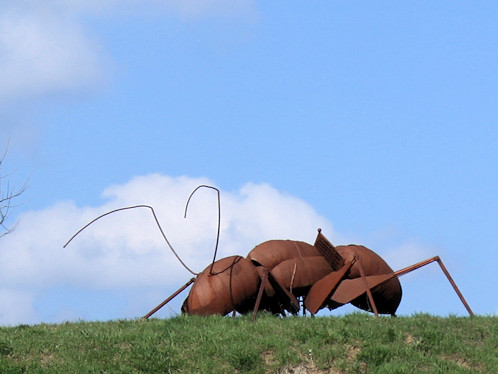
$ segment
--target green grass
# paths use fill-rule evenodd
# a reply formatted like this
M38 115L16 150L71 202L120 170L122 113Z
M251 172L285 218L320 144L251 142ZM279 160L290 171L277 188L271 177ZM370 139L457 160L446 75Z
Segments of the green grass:
M425 315L398 318L382 317L378 318L363 313L339 317L304 318L300 317L279 318L261 313L253 324L249 317L204 317L182 316L166 320L93 322L68 323L57 325L46 324L0 328L0 373L260 373L409 373L418 372L441 373L498 373L498 317L436 317Z

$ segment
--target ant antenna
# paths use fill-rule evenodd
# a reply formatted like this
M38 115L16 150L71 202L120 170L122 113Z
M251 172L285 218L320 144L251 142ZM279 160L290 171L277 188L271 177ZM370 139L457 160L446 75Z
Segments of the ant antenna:
M213 269L214 263L216 259L219 241L220 233L221 210L220 197L220 190L212 186L206 185L200 185L192 192L188 199L185 207L185 211L184 218L186 218L188 206L191 199L195 192L201 188L208 188L217 191L218 208L218 212L217 233L214 254L210 270L210 274L214 276Z
M69 239L63 247L64 248L80 233L89 226L93 223L102 218L110 214L121 211L126 210L138 208L146 208L150 209L153 215L155 221L165 241L170 249L179 261L190 273L194 275L199 275L193 271L183 262L170 243L167 238L161 226L153 208L148 205L136 205L134 206L124 207L113 210L103 214L94 219L79 230Z

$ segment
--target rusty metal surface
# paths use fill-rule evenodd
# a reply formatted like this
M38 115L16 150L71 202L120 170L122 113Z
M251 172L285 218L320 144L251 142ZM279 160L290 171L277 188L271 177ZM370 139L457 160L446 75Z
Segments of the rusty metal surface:
M395 272L391 268L379 255L364 246L352 245L334 247L319 231L314 247L304 242L287 240L270 240L255 247L246 258L239 256L231 256L215 262L148 314L147 318L194 281L194 284L182 308L182 312L200 315L220 314L225 315L231 312L247 313L252 311L254 320L259 309L286 316L286 311L296 315L300 309L298 297L304 297L303 305L313 316L323 307L334 309L348 303L375 314L395 314L401 300L402 292L398 277L433 262L438 263L470 315L474 315L472 311L441 260L438 256L429 259ZM333 269L342 264L337 271Z
M371 287L368 282L365 272L361 263L361 261L358 261L358 266L360 273L361 278L363 282L366 292L368 304L368 309L365 310L373 312L377 317L379 313L377 308L376 303L372 295Z
M393 272L392 268L376 253L365 246L359 245L345 245L337 246L336 249L344 259L349 260L356 257L358 261L353 265L347 278L357 278L361 276L359 268L359 262L365 271L366 275L371 275L384 274Z
M336 250L346 259L357 257L356 263L351 268L347 278L350 279L360 278L361 276L359 265L360 263L366 276L390 274L394 272L390 266L375 252L361 245L348 245L346 246L337 246ZM371 289L372 294L380 314L395 314L396 311L401 301L402 293L401 285L397 277L390 277L392 278ZM353 305L361 309L369 311L371 307L365 290L363 294L350 301ZM336 305L332 302L330 306L333 307Z
M276 266L286 260L302 257L320 256L320 254L315 247L305 242L288 240L271 240L260 244L250 251L247 258L271 270Z
M299 302L295 296L281 284L278 280L274 278L271 272L268 272L268 280L271 285L275 291L275 293L279 302L284 309L295 315L299 312L300 308Z
M248 256L255 264L260 265L269 270L271 275L280 281L283 287L291 291L296 296L307 296L315 284L317 284L307 303L312 309L305 305L312 314L325 305L334 308L343 304L333 298L327 301L335 287L345 280L359 278L360 282L354 282L353 285L360 284L358 288L342 287L339 295L342 299L346 298L354 305L364 310L377 312L377 304L379 304L379 313L394 314L401 299L401 285L396 277L390 276L382 282L371 287L366 283L365 277L372 275L393 274L392 270L383 259L374 252L364 246L352 245L334 247L319 230L315 243L321 250L306 243L286 240L273 240L265 242L255 247ZM331 275L334 271L332 265L344 264L345 258L350 265L339 274ZM270 298L275 297L275 291L269 281L265 289L265 297ZM362 269L365 279L361 279ZM316 256L317 252L321 255Z
M328 239L321 233L321 229L318 229L318 234L316 239L314 245L320 253L327 261L330 265L333 271L338 270L344 266L344 259Z
M271 271L272 275L287 289L292 291L293 294L297 296L302 296L306 294L310 287L323 277L330 273L332 269L327 261L321 256L315 256L311 257L300 257L284 261L276 266Z
M238 275L240 270L230 265L230 261L243 262L237 256L217 261L213 267L215 275L210 277L218 278L230 270L233 274L228 278L235 282L242 282L244 293L218 280L205 281L207 269L198 277L185 304L184 311L195 314L225 314L232 310L238 310L241 314L252 310L254 318L258 309L285 316L286 312L297 313L300 307L296 297L304 296L304 306L313 314L323 307L334 309L348 303L364 310L379 314L395 314L402 297L402 291L398 276L437 260L444 272L444 267L438 256L395 273L387 263L377 254L364 246L356 245L339 246L335 247L319 232L316 242L328 248L333 248L346 263L338 271L334 271L332 266L316 247L300 241L282 240L270 240L255 247L244 260L244 270L251 274L248 280ZM464 303L468 307L463 297L447 272L445 273ZM197 302L194 308L194 299L200 300L211 297L211 302L206 303ZM203 283L211 285L201 287Z
M347 279L343 280L331 297L332 300L338 303L343 304L348 303L365 293L367 288L373 288L388 280L389 280L395 276L393 272L390 274L374 275L366 276L366 284L363 278Z
M328 299L347 273L354 262L355 261L350 261L344 265L338 270L330 273L313 284L305 298L305 307L309 310L311 314L316 314L320 308L324 307L327 299Z
M240 309L243 312L247 312L247 305L258 290L259 278L257 271L251 262L240 256L232 256L216 261L213 266L208 266L197 278L185 302L183 311L190 314L196 314L200 315L215 314L225 315L234 310ZM211 270L216 275L210 275Z
M256 317L257 313L259 309L264 290L268 281L268 275L269 273L267 269L263 269L262 273L258 272L261 280L258 293L253 311L252 320L253 322Z

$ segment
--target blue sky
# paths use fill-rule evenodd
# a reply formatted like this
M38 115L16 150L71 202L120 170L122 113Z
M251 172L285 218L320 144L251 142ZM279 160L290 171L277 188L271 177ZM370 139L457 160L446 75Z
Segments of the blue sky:
M495 314L498 310L496 259L498 119L498 6L493 2L366 2L270 3L247 0L177 1L144 0L72 1L37 1L0 3L0 147L9 149L2 170L3 182L17 187L30 180L11 217L11 223L20 222L15 231L0 240L0 324L55 322L78 319L99 320L140 317L190 278L162 243L147 212L124 212L97 223L63 251L62 245L82 225L106 210L137 203L154 205L176 249L198 272L208 265L214 241L216 214L215 195L203 190L185 221L182 209L193 187L206 182L221 189L222 214L221 255L246 254L260 241L278 238L313 241L318 227L336 244L361 243L381 254L395 270L439 253L476 314ZM439 269L433 264L401 279L405 293L398 313L425 312L442 315L466 313ZM158 316L176 315L185 294Z

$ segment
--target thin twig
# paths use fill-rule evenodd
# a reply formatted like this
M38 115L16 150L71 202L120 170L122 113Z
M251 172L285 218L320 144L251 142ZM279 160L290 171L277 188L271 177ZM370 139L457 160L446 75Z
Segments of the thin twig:
M23 186L16 191L12 190L8 181L6 187L4 188L2 181L6 176L2 175L1 168L7 154L10 143L10 138L3 154L0 158L0 226L4 231L0 234L0 238L8 234L13 231L16 227L19 221L17 221L14 225L10 227L6 225L6 221L11 209L11 208L19 206L12 204L13 200L20 196L27 188L27 180L23 185Z

